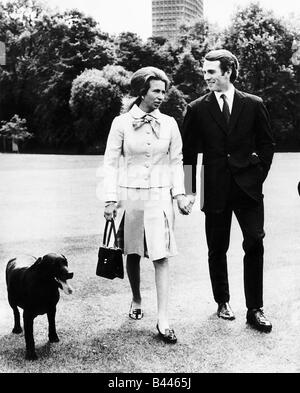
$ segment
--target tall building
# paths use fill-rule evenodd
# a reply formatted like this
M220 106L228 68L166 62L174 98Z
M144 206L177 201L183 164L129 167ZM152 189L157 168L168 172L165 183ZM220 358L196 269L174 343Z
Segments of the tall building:
M169 39L175 38L178 34L180 25L183 23L188 23L194 21L203 17L203 0L152 0L152 36L162 36Z

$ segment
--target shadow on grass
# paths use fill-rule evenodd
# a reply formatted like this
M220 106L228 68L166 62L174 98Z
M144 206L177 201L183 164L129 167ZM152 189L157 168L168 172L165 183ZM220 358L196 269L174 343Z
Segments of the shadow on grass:
M99 329L99 334L95 331L97 327L93 326L91 330L81 331L81 335L61 329L58 333L61 342L55 344L45 343L41 344L40 331L36 342L36 352L39 359L33 362L25 360L25 342L23 333L19 335L9 334L4 336L0 339L1 353L1 363L5 365L2 372L26 372L30 373L65 372L98 372L102 373L129 372L151 372L156 369L159 373L161 361L165 362L166 368L170 367L170 372L175 372L173 366L174 356L178 356L184 344L176 346L163 343L159 338L155 330L140 327L136 324L127 321L116 329L109 328L105 329Z
M25 344L24 335L8 334L0 338L1 356L1 368L3 372L47 373L51 372L90 373L121 373L146 372L155 373L168 372L172 373L181 372L201 373L206 372L244 372L250 370L264 370L268 371L275 366L268 362L274 357L274 352L279 355L275 335L261 333L252 329L245 323L245 319L237 311L237 319L233 321L225 321L217 317L215 312L202 320L192 321L189 325L185 319L174 326L178 339L177 345L168 345L160 340L154 326L149 327L149 321L146 316L142 321L131 321L126 316L120 324L115 324L114 328L103 325L102 317L96 314L93 322L90 318L84 325L73 320L73 327L69 324L61 325L58 329L60 343L50 344L47 340L45 328L40 328L47 325L45 320L36 326L36 349L38 360L34 362L24 360ZM278 361L282 361L282 354Z
M20 362L19 361L19 359L24 359L25 355L25 345L24 334L15 334L11 333L5 335L0 338L1 356L3 358L7 359L7 361L11 363L11 364Z
M33 362L25 360L25 349L26 347L25 342L24 333L18 334L14 334L12 333L1 337L0 341L1 353L2 360L6 359L5 360L7 367L18 368L26 365ZM44 344L40 345L40 344L36 345L36 352L38 357L40 361L44 360L50 357L52 352L51 347L52 348L57 344L51 344L48 340Z

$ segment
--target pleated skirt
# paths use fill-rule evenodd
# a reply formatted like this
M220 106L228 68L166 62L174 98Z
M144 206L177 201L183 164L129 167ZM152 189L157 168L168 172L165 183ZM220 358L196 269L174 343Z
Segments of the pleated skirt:
M123 249L124 255L135 254L154 260L171 257L177 255L177 248L174 233L174 221L175 217L172 196L169 188L164 187L160 188L140 189L120 187L119 192L118 212L116 222L119 247Z

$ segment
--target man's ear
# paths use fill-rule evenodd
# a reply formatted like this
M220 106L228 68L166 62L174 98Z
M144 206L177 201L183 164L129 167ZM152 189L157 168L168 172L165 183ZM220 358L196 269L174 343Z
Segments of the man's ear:
M232 68L230 68L225 72L228 74L229 78L231 77L232 73Z

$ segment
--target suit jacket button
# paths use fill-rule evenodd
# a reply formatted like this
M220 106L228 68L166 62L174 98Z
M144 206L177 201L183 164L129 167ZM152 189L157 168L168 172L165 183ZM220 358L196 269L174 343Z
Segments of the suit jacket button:
M231 156L231 154L227 154L227 157L230 158Z

